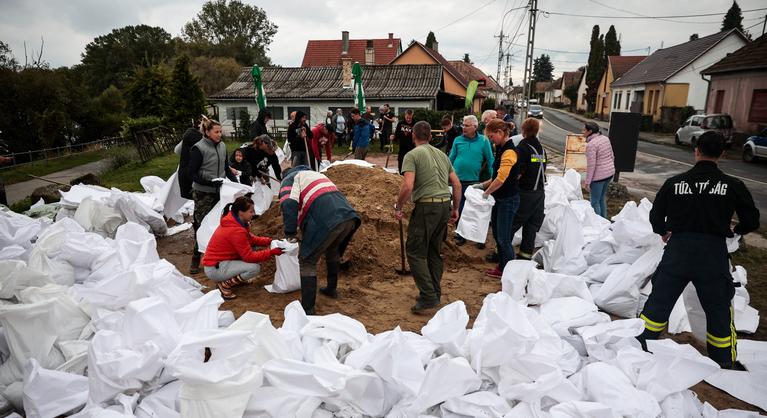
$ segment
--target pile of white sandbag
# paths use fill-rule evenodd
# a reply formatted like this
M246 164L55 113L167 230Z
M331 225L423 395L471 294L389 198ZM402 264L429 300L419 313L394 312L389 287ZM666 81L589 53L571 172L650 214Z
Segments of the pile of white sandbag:
M619 214L615 215L612 223L596 214L588 201L583 200L580 185L580 176L574 170L568 170L563 177L550 177L546 188L545 221L536 238L537 246L541 247L534 259L544 266L545 271L568 275L584 282L588 288L597 307L606 312L624 318L634 318L638 316L651 291L650 279L662 258L664 245L659 236L653 232L649 219L652 203L644 198L638 205L632 201L627 202ZM684 298L680 299L672 314L669 331L675 333L692 330L699 339L705 342L705 318L692 285L688 285ZM735 322L737 331L754 333L759 321L759 312L749 306L746 271L740 266L731 266L734 280L739 283L734 300ZM728 245L731 252L737 250L737 237L730 240ZM521 240L521 231L516 238Z
M688 388L704 378L737 394L758 376L751 372L724 372L692 348L666 340L649 344L652 354L641 351L634 337L642 331L641 319L613 321L595 306L585 282L574 276L537 270L532 262L512 261L507 269L515 273L503 279L503 292L488 295L472 328L463 302L458 301L441 308L419 334L396 329L375 335L368 334L364 324L341 314L307 317L297 300L286 306L283 326L277 330L266 315L248 312L235 321L230 311L218 311L223 300L216 289L204 295L197 284L157 255L155 239L144 227L130 222L118 227L114 240L86 231L70 218L43 227L37 220L0 212L1 224L15 226L0 238L25 250L24 256L0 260L0 413L23 410L28 417L51 417L70 414L79 417L421 417L722 417L751 416L741 411L720 411L700 402ZM747 368L765 371L765 346L749 345ZM750 401L765 408L763 388L748 386Z

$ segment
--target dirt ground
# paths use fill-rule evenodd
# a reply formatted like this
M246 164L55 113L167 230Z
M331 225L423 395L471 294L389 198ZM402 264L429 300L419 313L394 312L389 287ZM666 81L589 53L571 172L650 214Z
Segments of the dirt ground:
M316 310L319 315L339 312L361 321L370 333L378 333L398 326L405 330L419 332L436 310L419 315L409 312L418 293L411 276L400 276L395 271L400 265L399 224L393 216L393 207L401 181L399 176L380 170L373 170L350 166L342 166L328 170L327 175L347 197L362 219L362 225L353 238L344 258L349 261L348 270L341 272L338 285L339 299L332 299L318 293ZM449 237L444 247L445 270L442 281L443 291L442 305L458 300L465 302L472 324L478 313L486 295L501 290L501 281L484 276L484 270L492 267L483 257L495 247L489 236L486 249L480 250L471 242L458 248ZM275 269L274 260L262 264L262 272L252 285L236 289L237 299L223 303L222 309L232 310L236 317L249 310L268 314L275 326L279 327L284 319L283 310L287 304L301 297L298 291L287 294L270 294L263 287L272 282ZM174 236L158 239L158 249L160 256L170 261L183 273L188 275L193 243L192 230ZM702 401L707 401L719 409L732 408L761 411L703 382L692 387ZM279 239L283 237L281 216L278 205L273 207L255 221L252 230L255 234ZM763 279L758 285L760 291L752 292L752 304L763 313L767 306L767 296ZM706 348L695 343L690 335L674 336L678 342L691 343L703 352ZM191 276L209 289L216 287L202 274ZM623 202L609 202L610 215L616 213L623 206ZM318 281L320 286L324 285L325 275L324 263L320 262ZM763 318L759 336L742 336L753 339L765 339L765 326ZM378 155L368 159L382 164L385 156ZM407 235L407 212L402 224ZM755 285L749 282L749 291ZM749 281L753 280L750 268ZM756 295L762 301L754 301ZM452 237L452 226L448 236Z

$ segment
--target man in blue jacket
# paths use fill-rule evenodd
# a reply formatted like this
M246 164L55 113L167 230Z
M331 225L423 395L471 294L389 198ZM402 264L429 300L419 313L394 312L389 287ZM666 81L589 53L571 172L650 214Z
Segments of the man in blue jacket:
M477 131L478 125L478 121L476 117L471 114L463 118L463 134L457 137L454 141L450 151L449 158L462 185L462 195L459 210L459 217L465 203L465 192L468 187L480 181L480 173L483 169L487 170L492 178L492 170L494 159L492 148L488 139ZM462 245L467 241L456 233L455 240L457 245ZM483 247L485 243L479 243Z
M361 223L361 219L345 197L325 175L311 170L306 166L298 166L285 172L280 189L279 196L284 225L284 231L288 241L295 241L298 228L300 227L302 236L298 258L301 278L301 303L307 315L314 315L317 286L317 264L321 256L325 255L327 271L327 286L318 291L331 298L337 298L337 285L340 260L355 232Z
M364 160L367 154L370 140L373 134L374 127L371 123L361 116L358 109L355 108L350 111L354 122L354 133L352 145L355 153L355 159Z

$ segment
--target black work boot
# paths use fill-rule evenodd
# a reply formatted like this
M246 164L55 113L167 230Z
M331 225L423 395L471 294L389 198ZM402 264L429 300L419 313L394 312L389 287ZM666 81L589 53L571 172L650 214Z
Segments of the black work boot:
M200 265L201 257L202 253L195 251L193 254L191 263L190 265L189 274L193 275L198 274L201 272Z
M329 263L327 266L327 286L319 289L319 292L329 297L334 299L338 297L337 288L338 277L339 271L339 263Z
M316 276L301 276L301 304L304 310L307 315L315 315L315 304L317 288L317 280Z

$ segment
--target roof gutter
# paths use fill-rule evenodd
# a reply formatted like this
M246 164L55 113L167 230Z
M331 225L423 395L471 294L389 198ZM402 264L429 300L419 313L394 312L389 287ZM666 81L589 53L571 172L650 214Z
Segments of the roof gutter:
M710 86L711 78L707 79L706 79L704 74L701 73L700 75L702 79L703 80L707 83L706 92L706 96L704 104L704 114L707 113L708 108L708 104L710 93Z

